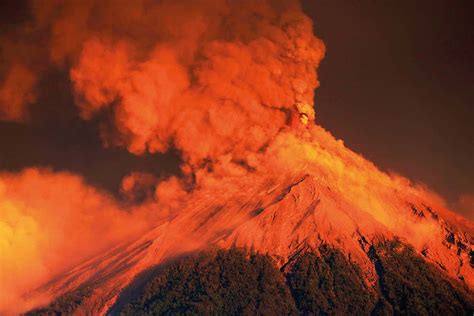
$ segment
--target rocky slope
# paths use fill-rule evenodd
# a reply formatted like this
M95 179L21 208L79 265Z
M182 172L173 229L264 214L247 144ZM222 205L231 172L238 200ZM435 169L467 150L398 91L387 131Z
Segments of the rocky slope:
M207 172L196 176L205 179L183 203L184 207L172 219L163 221L152 230L132 241L126 242L92 258L70 271L55 278L30 295L34 298L48 298L75 293L82 293L77 300L76 314L106 314L138 286L156 273L156 269L177 257L210 247L231 248L235 246L270 255L282 270L289 269L291 262L307 253L318 253L321 245L328 245L341 252L352 263L359 267L364 281L368 287L374 289L380 287L381 275L377 268L377 246L395 239L411 247L415 254L438 269L441 274L452 280L471 297L474 286L473 224L450 212L436 196L421 188L413 186L404 179L382 173L366 160L350 151L323 129L313 126L298 137L292 134L282 134L260 159L258 171L246 166L219 173L214 170L211 177Z

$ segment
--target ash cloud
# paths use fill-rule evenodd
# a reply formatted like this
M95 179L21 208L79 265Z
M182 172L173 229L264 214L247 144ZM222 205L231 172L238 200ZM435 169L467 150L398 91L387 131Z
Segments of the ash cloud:
M324 54L324 44L313 35L311 21L302 13L299 3L290 0L232 2L226 1L90 1L31 1L33 19L20 30L5 36L6 48L3 57L12 65L3 71L7 79L3 82L0 95L3 120L23 120L27 117L28 105L35 101L35 79L49 67L68 68L77 105L84 119L89 120L104 112L108 113L103 123L101 136L105 144L125 147L134 154L165 152L173 145L183 152L186 162L195 167L209 160L213 161L223 155L230 154L235 161L247 160L248 156L268 144L288 122L288 112L297 111L297 103L313 104L313 91L318 85L315 70ZM16 56L13 52L20 47L36 55ZM27 84L18 89L19 76L29 77Z
M100 125L99 134L105 147L117 146L137 155L164 153L176 148L182 155L182 178L173 177L163 180L145 172L133 172L122 179L121 191L125 198L120 202L86 183L78 176L35 168L14 174L0 174L0 212L0 237L8 242L2 244L0 293L10 293L0 298L0 310L11 308L10 301L18 302L16 312L30 308L34 302L23 302L24 295L55 275L104 247L173 218L185 205L195 202L192 189L201 190L205 198L199 202L207 204L207 198L220 202L215 188L225 191L221 184L232 185L232 177L251 180L261 176L272 177L309 171L344 193L346 199L390 229L406 230L406 235L416 235L409 220L402 217L394 224L393 217L400 209L387 210L387 205L400 205L393 192L405 192L408 197L419 195L438 202L437 198L412 185L405 179L384 174L369 162L352 152L320 127L311 124L315 117L313 108L314 90L318 85L316 70L325 50L322 42L313 35L311 22L302 12L298 2L290 0L244 1L209 0L153 1L98 0L72 1L38 0L29 2L32 17L17 28L1 33L3 48L1 58L7 62L0 67L0 120L28 123L30 114L41 110L35 100L43 94L37 83L52 69L68 73L75 106L83 120ZM35 278L21 276L24 270L34 273ZM431 236L429 226L421 237Z
M31 125L35 115L51 107L38 102L45 94L51 94L55 85L48 86L45 81L52 72L67 73L76 108L82 120L99 125L99 135L105 147L121 147L136 155L163 153L177 149L183 156L182 172L188 176L185 180L174 177L163 180L147 173L133 172L123 179L121 187L124 200L118 201L104 192L88 185L77 175L33 167L20 172L0 174L0 234L1 239L0 310L15 313L25 310L40 302L26 301L24 295L55 275L103 248L144 230L160 220L170 218L189 196L189 178L202 183L215 181L226 174L240 175L255 167L259 160L255 156L268 147L281 131L287 129L293 113L298 113L305 107L305 118L314 119L313 104L314 90L318 85L316 69L324 54L324 44L313 35L311 22L302 12L298 2L290 0L244 1L209 0L155 1L90 0L80 1L33 0L26 3L30 12L15 25L1 30L0 73L0 121ZM66 125L57 123L58 133Z

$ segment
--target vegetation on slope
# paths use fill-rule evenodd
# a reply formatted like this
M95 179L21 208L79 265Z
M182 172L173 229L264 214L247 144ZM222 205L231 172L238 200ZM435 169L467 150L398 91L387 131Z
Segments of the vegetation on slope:
M216 255L202 254L186 258L169 267L160 275L146 285L143 292L137 300L124 308L123 315L174 315L178 314L223 315L237 315L241 314L250 315L281 315L296 314L296 308L283 276L275 266L270 257L254 254L249 254L236 249L227 251L219 250Z
M371 255L374 261L379 278L380 290L384 299L389 303L393 313L397 315L411 313L426 315L472 315L474 306L472 300L466 290L462 289L461 283L449 280L441 273L440 269L429 264L418 255L412 247L404 244L397 240L392 240L379 245L371 250Z
M375 291L369 289L365 283L358 268L355 264L349 262L342 253L328 246L321 246L319 249L319 255L308 253L302 256L293 266L287 276L289 286L299 309L303 314L320 315L369 315L373 308L377 299Z
M72 315L79 307L86 297L88 297L93 291L89 288L82 288L73 292L65 294L59 297L54 301L46 307L36 309L27 313L26 316L53 316Z
M136 299L122 309L121 315L269 315L408 315L412 314L429 315L436 314L459 315L473 315L472 297L461 284L447 278L439 268L428 263L411 248L394 239L371 247L368 255L374 264L379 277L378 287L370 288L365 282L358 267L337 249L324 245L319 248L317 253L305 253L291 262L286 275L279 271L270 257L235 249L199 254L183 258L163 269L159 275L149 280L137 295ZM76 310L89 291L78 291L61 297L47 307L34 311L29 315L69 315Z

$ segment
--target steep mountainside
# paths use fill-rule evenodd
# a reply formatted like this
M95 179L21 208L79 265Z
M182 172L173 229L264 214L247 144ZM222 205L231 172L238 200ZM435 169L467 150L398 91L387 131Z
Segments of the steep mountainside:
M279 271L271 257L235 249L203 252L176 259L151 274L125 289L107 314L114 315L210 315L256 315L339 315L343 314L360 315L426 314L471 315L474 310L474 301L462 283L451 280L437 268L419 257L412 248L396 240L381 242L371 249L371 257L379 277L377 286L372 287L364 280L360 268L340 251L328 245L321 245L318 250L300 254L294 257ZM90 289L82 289L63 295L48 306L31 312L29 316L82 314L79 306L90 293Z
M297 0L162 0L117 1L113 0L64 1L44 0L25 5L24 20L0 35L6 49L0 51L2 81L0 85L0 120L27 124L33 133L45 125L45 144L49 144L49 135L60 135L58 144L74 144L71 154L84 158L75 170L84 176L55 170L65 165L52 163L52 171L35 166L17 172L0 172L0 313L17 314L43 306L39 313L90 315L114 314L131 302L131 314L143 303L165 310L169 301L152 298L166 289L159 279L181 284L166 267L185 256L208 250L240 248L256 256L248 262L229 256L250 274L240 285L228 289L242 296L242 304L228 306L251 311L274 310L269 301L243 295L245 288L258 288L288 301L287 312L350 313L353 305L382 313L410 308L428 313L433 309L420 301L421 297L440 310L450 311L440 301L450 302L454 312L469 310L468 301L474 287L473 223L448 210L441 197L403 177L379 171L372 163L353 152L318 125L315 90L319 85L317 69L326 52L324 43L314 35L313 23ZM154 169L131 166L126 176L117 170L114 154L97 154L108 169L96 168L88 161L87 144L95 130L104 147L117 147L136 155L153 155L177 152L181 172L163 180ZM205 294L191 282L185 295L211 297L219 302L228 295L226 282L237 278L240 272L218 262L229 262L218 255L195 265L215 268L232 276L207 284ZM87 174L121 177L120 198L87 183ZM45 147L40 150L58 161L66 159L61 150ZM232 313L220 304L194 306ZM446 295L425 290L428 284L436 284ZM198 283L193 269L182 272ZM25 153L38 147L34 136ZM78 116L87 123L73 124L70 117ZM77 108L64 116L65 107L74 104ZM188 298L183 295L176 304L186 306ZM216 271L210 268L206 277L216 278ZM52 113L58 114L53 120L41 121ZM260 285L260 273L270 280ZM16 143L7 141L8 149ZM350 294L352 302L344 300Z
M337 250L349 263L358 269L364 287L375 293L381 291L388 306L397 306L405 294L396 292L394 276L398 274L392 267L399 267L408 274L402 281L411 284L413 269L421 269L420 262L427 264L439 274L452 281L453 286L471 297L474 284L472 223L446 210L436 196L421 188L415 187L399 177L386 175L361 157L351 152L321 128L313 126L297 138L294 134L282 134L266 152L259 162L263 167L249 172L250 166L235 167L231 172L228 166L221 172L213 170L212 176L196 174L207 180L182 202L184 206L170 221L164 221L151 231L131 242L126 242L85 262L67 273L61 275L29 295L40 298L47 298L80 293L76 310L78 314L103 314L146 281L160 268L180 256L210 247L229 249L235 246L271 256L278 267L290 275L295 261L309 253L321 254L322 246ZM430 283L431 273L420 284ZM301 281L290 278L296 287ZM401 245L393 244L392 240L398 240Z

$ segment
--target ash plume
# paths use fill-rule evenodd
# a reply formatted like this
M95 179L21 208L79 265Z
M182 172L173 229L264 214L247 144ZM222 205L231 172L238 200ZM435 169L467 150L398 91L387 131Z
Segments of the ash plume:
M101 126L101 137L105 146L121 146L135 154L165 152L172 146L181 151L184 161L182 170L202 183L208 182L211 177L199 168L203 167L226 173L246 172L242 164L255 168L258 160L255 156L261 153L305 106L305 116L314 119L313 103L314 91L318 84L315 70L324 54L324 44L312 34L312 22L303 14L298 2L289 0L247 1L203 0L160 1L144 0L131 1L98 0L76 1L28 1L31 18L13 29L0 33L2 42L0 75L0 120L28 124L31 106L42 106L35 102L41 93L36 85L50 69L67 70L79 113L83 119L98 121ZM22 295L50 277L109 244L143 230L160 218L169 217L184 201L188 190L182 180L173 178L160 182L152 176L133 172L122 181L122 191L127 201L126 205L87 185L76 175L32 168L17 174L0 174L1 229L2 245L1 294L0 311L11 307L13 301L20 311L32 303L23 302ZM33 277L17 278L26 270ZM100 243L93 242L100 235Z
M287 124L291 111L297 111L297 104L313 104L314 90L318 85L316 69L324 54L324 45L312 34L312 23L302 12L298 2L286 0L270 1L157 1L142 0L138 1L32 1L34 20L12 39L7 37L4 57L11 66L5 70L6 77L0 90L0 102L4 120L21 120L27 118L28 106L36 100L35 80L47 66L69 68L72 85L82 117L87 120L107 111L101 136L106 144L124 146L133 154L164 152L172 145L177 147L190 165L197 166L208 160L215 161L219 156L230 154L235 161L247 160L247 156L265 146ZM18 41L31 49L35 56L18 57L11 52ZM39 40L28 43L30 36ZM46 47L35 49L46 43Z
M157 263L172 252L195 250L216 241L219 234L227 234L220 241L222 245L257 245L256 249L284 257L301 236L315 239L317 229L334 241L340 237L355 236L360 227L371 233L410 237L418 250L429 244L445 258L443 245L432 242L433 236L443 238L445 232L436 220L424 221L402 212L410 201L417 205L435 205L438 213L472 229L472 223L450 213L443 200L422 186L414 185L402 177L381 172L373 164L346 148L343 143L315 123L314 90L319 85L316 70L325 52L324 44L314 36L310 19L304 15L298 2L291 0L234 1L222 0L118 0L34 0L29 2L32 18L12 30L0 33L2 42L0 74L0 120L27 124L31 107L41 107L35 100L41 94L36 85L50 69L67 70L79 116L83 119L99 125L104 146L120 146L134 154L163 153L175 147L183 155L182 178L159 179L150 174L133 171L122 180L121 189L124 199L120 201L87 184L80 176L33 167L18 173L0 173L0 311L19 313L50 300L83 277L63 283L59 292L49 292L32 300L28 295L56 276L113 244L153 236L145 243L154 245L156 252L136 258L118 251L106 259L116 263L115 256L125 256L131 272L106 284L117 293L139 272ZM303 214L297 235L285 216L287 210L278 209L277 227L263 225L258 211L263 205L274 208L286 191L281 187L296 180L313 188L309 194L299 186L301 200L314 202L316 191L329 197L321 203L325 210L317 214L320 222L304 222L310 215L299 204L298 209ZM282 203L291 206L297 199L286 198ZM465 280L474 284L474 276L466 274ZM97 272L85 269L84 278ZM275 216L263 216L273 224ZM108 304L117 298L105 297Z

